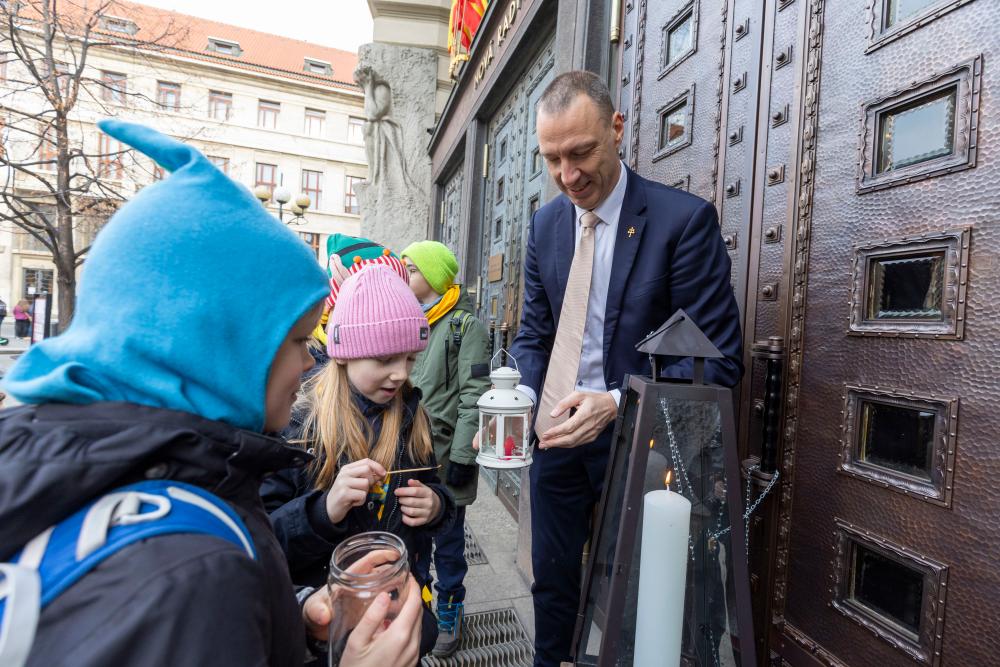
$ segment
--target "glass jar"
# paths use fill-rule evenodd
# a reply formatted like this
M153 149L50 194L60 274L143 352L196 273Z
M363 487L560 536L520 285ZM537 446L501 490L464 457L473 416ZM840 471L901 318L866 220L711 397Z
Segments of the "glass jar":
M329 666L334 667L339 665L348 637L379 593L386 592L391 598L386 620L390 621L398 615L406 600L408 589L409 566L406 546L398 536L387 532L366 532L346 539L336 547L331 557L328 579L328 586L331 604L331 622L329 628Z

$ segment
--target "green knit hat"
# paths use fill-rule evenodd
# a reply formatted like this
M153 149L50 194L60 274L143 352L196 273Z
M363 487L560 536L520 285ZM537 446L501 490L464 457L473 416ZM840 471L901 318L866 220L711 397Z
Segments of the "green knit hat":
M442 243L435 241L421 241L410 245L402 251L401 258L409 257L423 276L431 288L439 294L443 294L452 286L459 269L459 265L452 251Z

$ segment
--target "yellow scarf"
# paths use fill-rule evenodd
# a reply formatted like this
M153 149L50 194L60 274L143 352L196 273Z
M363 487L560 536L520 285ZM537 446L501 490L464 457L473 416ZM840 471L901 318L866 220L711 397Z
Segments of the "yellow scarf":
M325 348L327 344L326 326L329 319L330 310L328 305L324 304L322 315L319 322L314 330L312 334L315 339L322 343Z
M426 314L429 324L432 325L451 310L457 304L460 294L460 285L453 285L443 294L441 298Z

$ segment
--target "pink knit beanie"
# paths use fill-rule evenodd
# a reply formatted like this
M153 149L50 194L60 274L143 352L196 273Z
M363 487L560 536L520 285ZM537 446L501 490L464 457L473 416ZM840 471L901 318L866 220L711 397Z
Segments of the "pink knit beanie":
M429 325L419 303L407 284L387 266L375 264L366 267L351 276L341 285L338 297L327 326L327 352L331 358L339 360L382 357L425 350L428 341Z

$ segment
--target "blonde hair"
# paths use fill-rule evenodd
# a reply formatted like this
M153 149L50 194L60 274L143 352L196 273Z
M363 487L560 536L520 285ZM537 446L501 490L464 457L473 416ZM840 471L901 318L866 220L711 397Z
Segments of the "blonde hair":
M315 488L323 490L331 486L336 475L339 462L343 457L352 462L368 458L381 464L386 470L390 470L396 457L401 431L407 410L403 395L413 390L408 380L392 399L384 414L378 441L372 444L374 434L368 421L357 406L347 374L346 366L331 360L322 370L305 382L302 400L306 409L301 435L293 442L317 449L317 457L312 464L311 471L315 478ZM427 464L433 452L428 416L422 406L418 406L406 446L408 457L418 465Z

